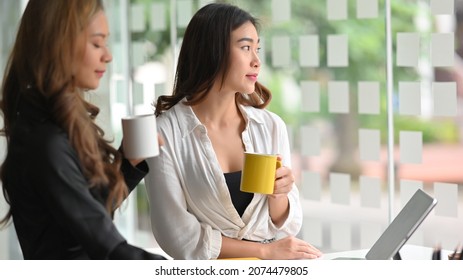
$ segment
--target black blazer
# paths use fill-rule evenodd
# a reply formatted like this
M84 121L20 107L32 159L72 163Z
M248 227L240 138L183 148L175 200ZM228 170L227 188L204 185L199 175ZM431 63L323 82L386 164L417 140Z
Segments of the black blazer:
M149 253L139 248L129 245L113 224L111 215L105 210L106 194L102 188L89 188L89 184L83 173L76 152L70 144L67 134L51 120L45 99L38 96L34 103L22 97L18 105L18 117L11 130L7 157L4 164L5 180L3 184L7 191L11 206L13 221L23 254L25 259L163 259L163 257ZM134 189L148 171L147 163L143 162L135 168L125 159L121 168L130 191Z

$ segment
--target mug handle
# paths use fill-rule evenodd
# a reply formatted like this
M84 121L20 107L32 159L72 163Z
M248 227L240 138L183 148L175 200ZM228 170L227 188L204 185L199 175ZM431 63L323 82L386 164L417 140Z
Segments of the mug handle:
M279 161L277 158L276 165L276 169L280 168L281 166L282 168L282 163L280 159Z

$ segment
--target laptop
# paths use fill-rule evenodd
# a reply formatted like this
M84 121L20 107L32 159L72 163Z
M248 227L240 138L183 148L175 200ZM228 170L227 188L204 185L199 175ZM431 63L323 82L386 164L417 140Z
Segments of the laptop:
M402 247L424 220L435 206L437 204L437 200L420 189L418 189L374 244L370 249L364 258L337 257L333 259L354 259L379 260L400 259L399 251Z

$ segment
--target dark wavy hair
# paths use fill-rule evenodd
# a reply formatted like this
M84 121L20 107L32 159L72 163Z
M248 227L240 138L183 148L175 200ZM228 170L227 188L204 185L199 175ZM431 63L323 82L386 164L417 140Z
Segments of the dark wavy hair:
M221 73L222 75L222 83L227 74L230 63L230 47L231 33L245 23L250 22L258 29L259 27L257 19L247 12L235 6L228 4L213 3L209 4L198 10L189 23L185 32L178 60L174 84L173 95L161 95L155 104L156 108L155 114L158 116L176 104L185 97L187 98L186 105L194 105L200 103L206 96L212 88L214 82ZM255 91L251 94L236 93L236 102L240 104L249 105L258 108L263 108L267 106L271 99L271 92L258 82L255 85Z
M1 131L6 137L8 146L11 131L16 121L16 105L20 96L29 100L38 100L31 95L41 94L50 106L52 118L69 136L70 141L77 154L82 166L83 172L90 183L90 187L101 187L108 188L108 198L106 207L109 213L120 205L127 194L127 188L120 170L122 159L118 151L111 146L109 141L104 139L104 132L94 121L99 112L99 108L84 99L83 90L77 87L73 76L72 69L78 67L84 55L87 36L86 30L92 18L100 11L104 9L102 0L29 0L21 20L15 43L8 61L6 68L1 91L2 98L0 105L4 120L4 126ZM0 176L3 183L3 193L8 203L10 203L7 191L8 183L5 165L9 165L8 156L3 164ZM0 221L0 225L8 222L11 217L11 207L6 216ZM27 90L31 87L35 90Z

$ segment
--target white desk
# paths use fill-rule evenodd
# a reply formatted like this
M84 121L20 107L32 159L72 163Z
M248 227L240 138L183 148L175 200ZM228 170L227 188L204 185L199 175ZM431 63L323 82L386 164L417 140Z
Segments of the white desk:
M433 248L426 247L413 245L404 245L400 251L399 250L402 260L431 260L432 258ZM347 251L332 253L324 254L319 260L330 260L341 257L356 258L364 258L368 251L368 249L364 249L362 250L357 250ZM447 250L441 250L441 260L448 260L448 255L454 252Z
M399 252L401 256L402 260L431 260L432 258L433 248L426 247L414 245L409 245L405 244ZM344 252L329 253L325 254L317 260L332 260L336 258L342 257L353 258L364 258L368 251L368 249L361 249L363 250L342 251ZM162 249L158 248L144 248L149 252L161 255L165 257L170 260L173 258L166 254ZM454 253L449 250L441 250L441 260L448 260L448 255Z

